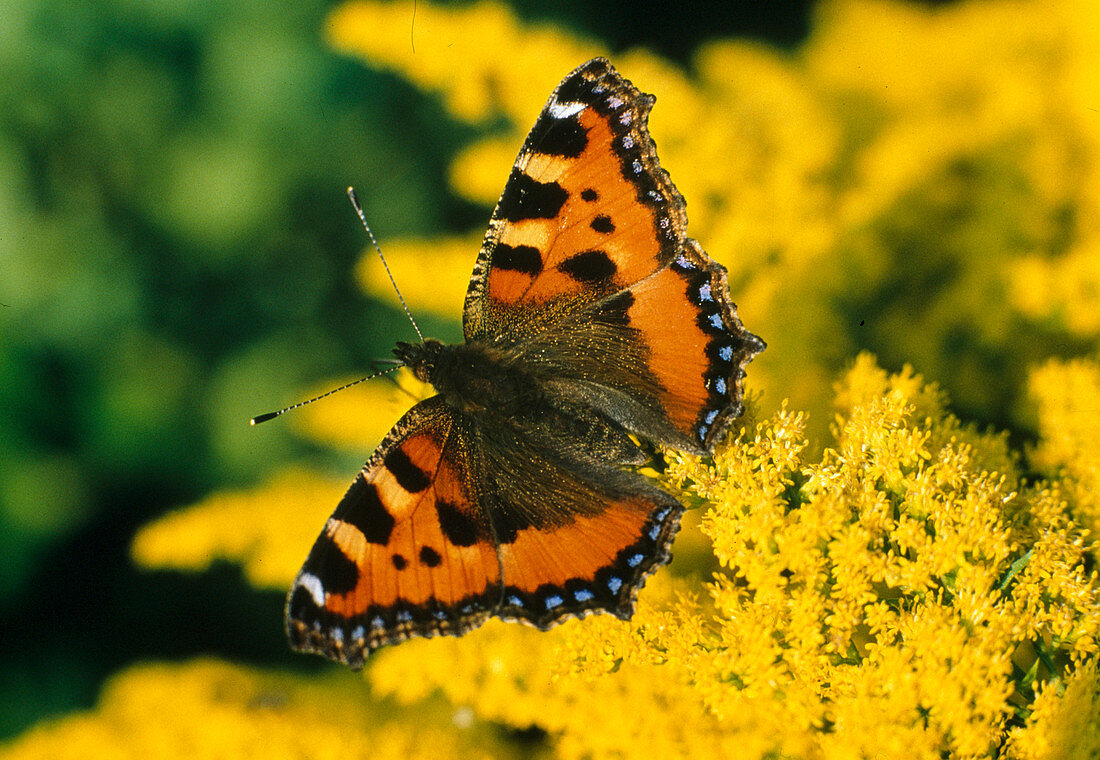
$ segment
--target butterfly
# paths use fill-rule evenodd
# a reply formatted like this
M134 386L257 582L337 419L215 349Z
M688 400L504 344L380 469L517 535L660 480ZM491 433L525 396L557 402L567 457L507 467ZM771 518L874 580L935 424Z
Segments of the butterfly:
M655 97L640 92L603 58L594 58L567 75L550 97L521 149L490 222L464 301L464 343L397 343L394 354L418 379L434 386L437 394L413 406L390 431L356 478L317 539L289 593L285 614L291 645L360 668L372 650L416 636L462 635L494 616L547 629L565 620L603 611L628 620L646 577L667 562L684 507L637 470L651 460L638 441L710 454L731 420L741 414L743 366L766 345L743 327L729 298L725 269L686 236L685 202L659 164L646 122Z

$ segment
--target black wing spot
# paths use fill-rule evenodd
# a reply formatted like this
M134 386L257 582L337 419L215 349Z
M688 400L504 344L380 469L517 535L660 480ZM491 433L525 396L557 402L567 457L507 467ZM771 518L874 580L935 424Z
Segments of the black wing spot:
M292 591L288 603L288 617L295 620L315 619L322 610L317 604L308 590L301 586L295 586Z
M571 76L561 82L555 92L555 97L558 102L577 102L586 103L591 101L591 95L592 85L584 76L580 71Z
M350 524L362 532L368 542L383 545L388 543L396 521L381 501L376 486L372 483L367 483L361 474L349 489L333 514L333 518Z
M500 216L512 222L516 222L528 219L550 219L557 216L568 197L568 192L556 182L542 183L533 179L517 168L514 168L499 202L497 211Z
M595 189L591 188L587 188L581 192L581 198L587 202L596 202L599 198L599 194Z
M359 570L355 562L350 558L326 535L322 534L315 543L303 566L303 572L311 574L319 579L326 594L344 594L354 589L359 581Z
M595 217L590 224L590 227L595 231L604 234L608 234L614 231L616 228L610 216L602 214Z
M431 547L427 546L423 546L419 553L419 558L421 563L430 568L438 567L442 561L441 555Z
M583 152L588 143L586 130L576 116L559 119L544 111L530 133L531 147L538 153L569 158L576 158Z
M535 278L542 270L542 257L540 252L536 247L524 245L513 246L503 243L498 243L492 255L492 268L521 272Z
M631 291L626 290L608 299L601 307L599 317L605 323L621 327L629 327L630 323L629 310L635 302L635 297Z
M408 565L408 561L400 554L393 554L391 558L394 567L399 571L404 570Z
M436 506L439 517L441 530L448 541L457 546L462 547L471 546L477 542L479 533L478 526L474 519L460 511L455 505L442 499L437 499Z
M567 274L575 280L588 284L597 284L608 280L616 274L618 268L604 251L596 250L587 250L570 257L558 265L558 269Z
M384 465L394 476L400 486L410 493L417 493L426 489L432 483L429 474L413 463L400 447L395 447L384 457Z

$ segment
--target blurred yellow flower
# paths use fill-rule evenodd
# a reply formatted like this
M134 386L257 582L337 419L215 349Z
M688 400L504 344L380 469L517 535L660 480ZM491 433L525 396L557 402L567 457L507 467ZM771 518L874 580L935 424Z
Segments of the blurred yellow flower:
M387 242L383 250L387 263L394 278L415 318L425 311L456 321L460 319L467 287L484 235L483 231L474 235L432 240L397 239ZM364 291L374 297L399 307L398 297L378 255L372 248L363 254L356 269L358 282Z
M464 7L449 7L427 3L352 0L337 8L328 19L328 39L335 49L360 54L368 52L373 63L399 72L424 89L443 92L448 109L459 118L474 124L498 115L536 114L561 75L600 51L593 43L580 42L551 27L524 27L506 6L486 1Z
M1025 729L1013 731L1005 755L1010 760L1089 760L1100 755L1100 687L1100 676L1095 662L1090 662L1074 673L1065 684L1049 684L1039 689Z
M134 539L131 550L135 563L146 568L168 568L195 572L207 570L216 562L230 562L241 565L249 582L259 588L285 590L290 584L324 523L347 488L349 482L335 482L301 470L285 472L265 485L252 491L214 494L196 505L162 517L142 528Z
M771 410L782 397L811 412L808 431L815 440L826 432L829 379L856 345L887 344L892 353L951 380L955 400L966 408L990 411L993 378L1022 380L1025 364L1045 355L1037 340L1021 352L1012 338L1022 320L1094 337L1100 333L1095 250L1100 250L1100 119L1085 118L1100 96L1099 6L1087 0L971 2L936 8L883 0L836 0L819 5L814 34L794 56L744 42L717 40L700 47L690 76L642 49L616 56L615 65L645 91L659 94L650 125L662 161L688 203L690 233L729 270L733 296L749 324L761 324L764 337L783 335L754 365L750 380ZM461 150L449 168L454 192L488 206L496 201L525 133L557 79L601 48L552 28L524 25L508 9L488 2L462 8L353 0L331 15L327 32L334 47L400 73L425 90L439 92L453 117L477 125L502 116L506 125ZM418 292L409 299L453 319L478 246L446 240L399 243L421 267L440 265L446 290ZM998 373L973 357L991 345L1008 352L1011 371ZM360 273L370 292L392 298L376 264L367 262ZM963 335L969 353L944 351Z
M1013 268L1012 297L1022 312L1038 320L1053 321L1077 335L1088 336L1100 335L1100 233L1094 238L1081 244L1064 255L1053 257L1035 255L1020 259Z
M323 445L343 448L360 455L364 461L402 415L415 403L433 394L431 387L416 380L408 370L402 368L387 375L354 386L296 411L291 420L299 434ZM347 378L336 378L303 391L303 397L311 398L353 381Z
M49 722L0 747L0 759L9 760L116 758L154 760L165 758L240 758L342 760L352 757L392 760L495 757L500 749L490 728L456 725L452 708L438 702L428 702L398 715L385 703L372 698L357 677L337 673L306 679L296 675L267 673L207 659L179 665L140 665L125 671L108 682L95 710Z

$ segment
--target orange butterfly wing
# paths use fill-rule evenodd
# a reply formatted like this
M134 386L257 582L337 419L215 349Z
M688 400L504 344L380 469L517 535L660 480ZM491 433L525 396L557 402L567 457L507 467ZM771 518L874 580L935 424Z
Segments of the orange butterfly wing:
M467 339L514 346L515 352L553 371L559 392L600 409L628 429L652 441L699 453L710 452L731 420L740 414L743 366L764 348L764 342L744 329L730 300L725 269L707 256L697 242L685 236L687 220L684 200L660 165L646 123L655 98L640 92L602 58L587 62L565 78L548 101L522 149L494 215L468 290L464 318Z
M533 526L519 530L500 549L505 588L502 607L495 613L506 619L522 620L545 630L567 619L598 611L610 612L622 619L629 619L633 613L636 595L647 576L670 560L669 548L678 529L683 507L666 493L647 496L622 494L601 500L601 511L591 515L576 515L564 525Z
M567 76L553 93L524 144L493 215L465 298L464 325L466 339L499 343L514 342L538 332L595 299L621 290L670 262L680 247L686 223L683 200L657 161L656 150L645 126L654 97L641 93L619 75L605 58L591 60Z
M288 633L294 648L320 653L358 668L372 649L417 635L460 634L485 621L502 597L499 562L491 527L471 493L452 414L438 396L415 405L399 422L371 457L325 526L292 587L287 604Z
M728 297L725 269L708 257L694 240L688 239L672 263L623 291L594 304L517 347L517 354L536 360L554 375L553 387L559 394L603 411L627 429L651 441L698 453L710 453L731 420L741 414L743 367L765 344L743 328Z
M568 401L558 400L513 428L471 430L472 469L481 494L481 502L492 525L500 554L504 592L501 608L494 614L545 628L592 611L606 611L626 620L633 613L635 597L646 576L670 560L669 548L678 528L683 506L640 474L622 466L646 463L647 457L620 426L595 411L572 407Z
M365 466L326 525L293 584L287 603L288 634L295 649L320 653L358 669L372 650L413 636L462 635L494 615L547 628L569 618L602 609L628 619L644 578L669 560L668 548L678 528L682 505L639 475L618 469L622 460L640 461L639 452L624 434L608 430L599 449L609 453L608 462L579 461L580 450L563 439L546 444L517 431L508 441L471 427L437 396L418 404L400 421Z

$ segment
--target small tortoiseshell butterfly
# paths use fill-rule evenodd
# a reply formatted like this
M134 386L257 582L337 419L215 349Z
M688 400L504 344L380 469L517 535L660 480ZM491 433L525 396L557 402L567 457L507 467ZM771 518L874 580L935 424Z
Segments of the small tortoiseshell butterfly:
M630 436L700 454L711 452L729 422L741 413L743 367L765 344L743 328L729 299L725 270L686 235L685 203L660 165L646 123L654 98L637 90L603 58L595 58L569 74L552 94L522 148L489 225L465 298L462 345L397 343L395 357L439 393L413 406L379 445L327 522L290 591L286 610L289 638L296 649L319 653L358 668L373 649L415 636L462 635L494 616L546 629L570 618L603 611L629 619L637 592L649 574L670 560L669 547L678 529L683 506L635 470L649 459Z

